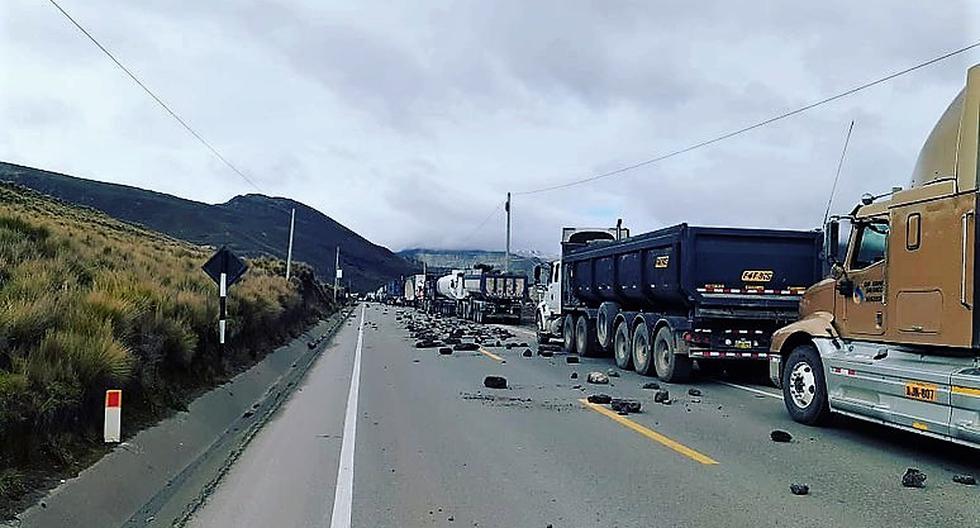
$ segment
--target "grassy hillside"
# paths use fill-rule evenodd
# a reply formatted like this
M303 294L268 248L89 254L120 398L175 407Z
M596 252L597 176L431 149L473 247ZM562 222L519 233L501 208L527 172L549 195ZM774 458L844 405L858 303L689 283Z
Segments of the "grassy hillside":
M110 215L197 244L218 246L226 245L240 254L255 257L266 255L284 259L286 255L289 225L289 209L296 207L296 229L293 253L295 260L311 264L319 275L333 281L336 246L341 246L345 282L350 279L355 290L364 291L376 288L390 278L396 278L411 273L411 265L385 248L374 244L313 208L291 200L255 194L234 197L226 203L211 205L129 186L97 182L33 168L0 162L0 180L16 183L75 204L92 207Z
M68 205L23 188L0 183L0 507L22 495L32 480L52 471L73 472L101 443L102 399L106 388L124 388L129 418L146 424L185 404L187 395L222 380L231 372L252 362L332 309L329 294L314 280L311 269L299 265L295 278L288 283L281 275L282 262L269 259L252 260L244 280L230 288L228 348L220 359L216 343L217 289L199 268L213 251L115 220L99 212Z

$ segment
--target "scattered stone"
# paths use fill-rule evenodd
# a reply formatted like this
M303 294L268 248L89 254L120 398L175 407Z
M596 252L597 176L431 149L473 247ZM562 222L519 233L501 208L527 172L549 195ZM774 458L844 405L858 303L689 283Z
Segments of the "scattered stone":
M608 384L609 380L608 376L602 373L597 371L592 371L587 376L587 382L594 384Z
M906 487L922 488L924 487L924 483L927 478L926 474L915 468L908 468L902 478L902 485Z
M669 395L669 391L661 389L655 393L654 398L654 402L657 403L669 404L670 399Z
M250 410L249 410L242 414L243 419L244 418L249 418L254 415L254 411Z
M439 353L442 355L448 355L452 354L453 350L451 347L445 346L447 347L443 347L439 348Z
M589 403L602 404L609 404L612 400L611 396L604 394L595 394L587 396L587 400Z
M566 363L571 364L577 364L580 362L580 358L577 356L566 356Z
M316 342L312 341L311 341L307 343L308 348L310 349L314 349L316 346Z
M523 357L531 357L533 356L533 352L529 349L526 349L522 354Z
M425 339L414 342L416 343L414 344L415 348L428 348L432 346L432 341Z
M809 486L806 484L801 484L795 483L790 486L791 492L795 495L807 495L809 492Z
M786 443L791 442L793 438L791 434L785 431L781 430L774 430L770 432L770 437L773 442Z
M554 356L554 352L550 350L539 350L538 354L542 357L549 358L553 357Z
M413 359L412 362L414 363L418 363L421 361L418 359Z
M467 342L461 342L453 345L453 349L457 351L469 351L478 350L480 346L475 343Z
M486 376L484 380L484 386L488 388L495 389L503 389L507 388L507 382L506 378L499 376Z
M656 382L648 382L643 385L642 388L645 389L659 390L660 389L660 385Z
M957 483L967 485L976 485L976 478L972 475L963 474L959 474L954 476L952 480Z
M582 388L583 387L579 384L576 384L575 386L574 384L572 388L576 390L581 390Z
M618 371L614 369L611 368L607 370L607 373L608 377L620 377L620 375Z
M610 403L612 409L618 412L635 413L640 412L641 404L638 400L626 399L618 399L612 399Z
M570 379L578 379L578 373L576 372L572 372L570 376Z
M687 393L691 396L699 397L702 396L702 392L699 389L695 388L690 388Z
M556 352L561 350L561 346L556 344L543 343L538 346L539 351L544 350L553 351L551 352Z

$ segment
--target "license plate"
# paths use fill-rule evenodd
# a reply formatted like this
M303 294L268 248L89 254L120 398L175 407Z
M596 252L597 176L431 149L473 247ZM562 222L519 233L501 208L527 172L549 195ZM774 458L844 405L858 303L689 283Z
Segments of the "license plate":
M917 382L907 382L905 385L906 397L923 401L934 402L937 400L937 385Z
M736 349L748 349L752 348L752 344L750 340L749 340L742 339L735 341L734 345Z

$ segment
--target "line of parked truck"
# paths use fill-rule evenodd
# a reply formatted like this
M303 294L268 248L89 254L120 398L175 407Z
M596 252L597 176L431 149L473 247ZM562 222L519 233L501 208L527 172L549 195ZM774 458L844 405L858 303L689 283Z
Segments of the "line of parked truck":
M560 340L566 352L587 356L612 354L618 366L671 381L685 381L695 367L708 371L734 365L767 365L772 383L783 391L785 405L793 420L813 425L836 413L980 448L980 315L976 307L978 282L976 217L980 202L980 64L968 70L966 86L938 121L919 154L910 185L879 196L865 195L849 214L831 217L822 230L806 231L698 227L682 224L635 236L623 227L591 229L564 228L560 258L546 267L536 267L532 285L542 293L534 315L539 341ZM482 270L457 270L436 279L434 293L427 274L415 282L415 297L425 309L447 302L445 312L484 321L492 311L482 304L499 302L486 285L492 273ZM511 295L526 296L526 281L513 276ZM848 236L841 238L842 224L850 227Z
M504 272L485 265L477 265L470 269L432 270L391 281L374 293L374 298L379 301L415 307L426 312L459 317L477 322L499 322L520 323L527 298L527 278L524 274Z

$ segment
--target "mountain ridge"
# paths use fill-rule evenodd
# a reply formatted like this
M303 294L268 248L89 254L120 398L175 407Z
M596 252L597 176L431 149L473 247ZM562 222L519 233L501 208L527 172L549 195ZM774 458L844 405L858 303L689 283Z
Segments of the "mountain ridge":
M315 208L291 199L252 193L235 196L223 203L213 204L178 197L130 185L102 182L16 164L0 161L0 180L21 185L70 203L93 208L121 220L140 225L195 244L217 247L224 245L244 256L269 255L285 259L288 245L289 210L296 207L296 224L292 258L310 265L323 280L333 281L336 247L341 246L341 266L344 270L344 282L358 292L373 289L390 279L409 274L414 270L413 265L386 248L370 241Z

